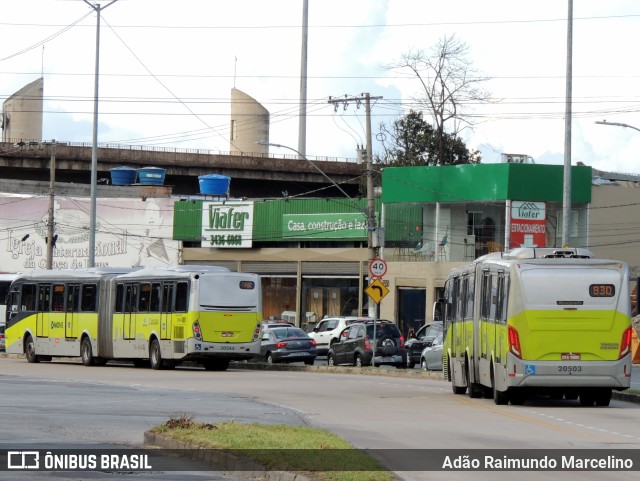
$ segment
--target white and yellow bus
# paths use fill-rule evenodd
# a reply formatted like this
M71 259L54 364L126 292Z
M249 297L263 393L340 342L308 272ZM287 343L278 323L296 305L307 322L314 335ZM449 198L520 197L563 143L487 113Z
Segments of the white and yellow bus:
M608 406L613 390L623 390L629 388L631 373L631 312L628 266L620 261L593 258L590 252L585 249L519 248L506 253L494 253L479 258L469 265L451 270L446 281L444 298L438 307L445 314L445 343L443 349L443 368L446 379L450 380L454 394L468 393L470 397L492 396L496 404L521 404L529 397L542 394L556 398L579 399L582 406Z
M232 272L225 268L202 266L175 266L134 270L130 269L38 270L20 274L12 284L9 294L6 334L7 353L24 354L29 362L47 361L54 357L81 357L84 365L103 364L110 360L131 360L137 365L149 365L154 369L170 368L183 361L199 362L208 370L225 370L231 360L249 359L259 354L262 322L261 285L258 275Z

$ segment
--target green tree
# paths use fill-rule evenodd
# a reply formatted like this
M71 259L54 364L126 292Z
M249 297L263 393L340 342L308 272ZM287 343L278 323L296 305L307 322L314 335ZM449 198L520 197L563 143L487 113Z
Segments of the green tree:
M380 125L383 153L377 156L376 161L385 165L402 166L424 166L470 164L480 163L481 157L479 151L470 151L459 137L445 132L441 139L436 130L424 120L423 114L412 110L406 115L394 121L390 127L384 124ZM442 139L442 153L440 149Z
M490 95L480 85L490 78L479 75L472 67L472 63L468 58L468 46L453 35L441 39L428 53L422 50L412 51L404 55L396 62L386 67L390 70L394 70L402 73L409 71L419 83L421 90L413 99L417 111L422 112L432 120L428 128L426 122L421 123L411 113L406 116L407 122L395 123L389 128L381 129L381 133L403 140L401 133L406 130L408 135L422 132L435 143L435 150L421 150L428 155L429 165L444 165L454 163L467 163L470 159L479 162L479 154L471 152L467 157L459 144L464 144L458 135L465 129L474 127L474 118L465 111L472 105L490 102Z

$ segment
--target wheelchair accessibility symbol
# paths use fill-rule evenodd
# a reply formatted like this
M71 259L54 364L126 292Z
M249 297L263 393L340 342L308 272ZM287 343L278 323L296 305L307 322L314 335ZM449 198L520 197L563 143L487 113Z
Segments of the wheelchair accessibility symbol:
M534 365L525 365L524 375L536 375L536 366Z

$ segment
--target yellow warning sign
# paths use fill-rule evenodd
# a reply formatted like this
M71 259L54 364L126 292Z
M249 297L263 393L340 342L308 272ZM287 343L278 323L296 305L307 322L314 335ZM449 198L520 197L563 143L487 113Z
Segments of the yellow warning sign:
M365 290L365 291L373 301L378 305L382 299L389 293L389 290L383 283L380 279L375 279Z

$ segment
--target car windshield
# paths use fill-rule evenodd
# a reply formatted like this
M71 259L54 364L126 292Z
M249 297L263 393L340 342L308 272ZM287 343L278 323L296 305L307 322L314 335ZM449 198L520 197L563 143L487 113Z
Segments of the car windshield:
M400 334L397 328L394 324L382 324L378 323L376 326L376 331L375 335L377 339L392 337L396 338L400 336ZM370 339L374 337L374 326L374 324L367 325L367 335Z
M302 337L308 337L306 332L299 328L294 327L290 328L280 328L272 329L277 339L293 338Z

